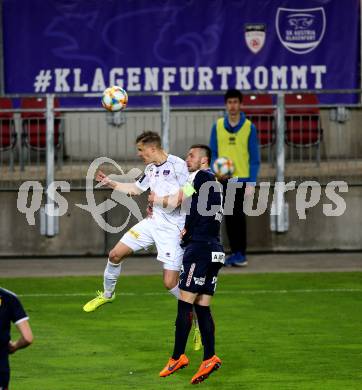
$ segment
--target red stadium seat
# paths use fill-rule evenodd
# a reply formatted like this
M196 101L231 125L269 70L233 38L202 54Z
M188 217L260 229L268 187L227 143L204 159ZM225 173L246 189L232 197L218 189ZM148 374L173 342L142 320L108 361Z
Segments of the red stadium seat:
M318 145L321 141L322 135L322 131L320 117L320 110L318 106L318 100L316 95L312 94L287 94L285 97L286 112L285 110L286 128L286 143L292 146L299 147L309 147L314 145Z
M46 149L46 115L45 111L41 112L35 112L30 111L26 112L22 112L21 115L23 126L23 144L33 149L44 150ZM21 101L21 109L46 109L46 99L42 98L23 98ZM61 143L60 129L60 113L55 111L54 134L54 144L57 148ZM55 98L54 101L54 107L60 107L59 100Z
M5 150L14 149L16 142L16 134L14 125L13 112L0 112L0 150ZM11 110L13 107L11 99L7 98L0 98L0 109Z
M243 95L243 110L246 115L252 122L256 127L258 134L259 142L261 147L267 147L272 145L275 141L275 121L273 103L272 99L272 95L264 94L258 94L254 95Z

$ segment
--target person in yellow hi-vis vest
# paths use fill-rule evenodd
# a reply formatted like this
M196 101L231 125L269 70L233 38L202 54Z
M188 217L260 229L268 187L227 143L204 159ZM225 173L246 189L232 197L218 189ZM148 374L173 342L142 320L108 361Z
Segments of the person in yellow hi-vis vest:
M233 213L229 213L225 209L225 219L226 229L230 244L231 254L225 261L226 266L247 266L246 249L247 244L246 235L246 217L243 208L243 204L244 196L249 196L253 194L260 165L259 149L259 145L256 127L247 119L242 111L242 93L235 89L229 89L224 96L226 111L226 115L216 121L211 130L210 145L212 155L211 168L216 159L220 157L227 157L233 161L235 169L232 177L220 177L218 178L223 185L225 198L228 183L235 182L244 182L243 186L236 189L235 199Z

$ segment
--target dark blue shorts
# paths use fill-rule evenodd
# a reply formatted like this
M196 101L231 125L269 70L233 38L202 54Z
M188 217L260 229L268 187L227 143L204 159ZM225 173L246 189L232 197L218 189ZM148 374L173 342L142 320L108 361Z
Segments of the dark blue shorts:
M179 288L182 290L199 294L213 295L216 289L218 272L223 265L225 260L225 256L222 245L219 243L191 242L185 248L179 283Z
M0 390L7 390L8 388L10 377L10 371L8 370L6 371L0 371Z

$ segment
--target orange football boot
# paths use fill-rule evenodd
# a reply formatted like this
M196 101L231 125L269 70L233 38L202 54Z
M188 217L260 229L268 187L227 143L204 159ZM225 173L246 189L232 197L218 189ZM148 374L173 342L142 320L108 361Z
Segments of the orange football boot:
M172 374L178 370L184 368L189 365L189 360L186 356L185 354L182 354L178 360L176 360L172 358L170 358L167 364L164 369L160 372L159 376L162 377L166 377Z
M203 381L213 372L218 369L221 365L221 360L215 354L212 358L205 360L202 362L198 371L193 377L191 381L191 384L197 384Z

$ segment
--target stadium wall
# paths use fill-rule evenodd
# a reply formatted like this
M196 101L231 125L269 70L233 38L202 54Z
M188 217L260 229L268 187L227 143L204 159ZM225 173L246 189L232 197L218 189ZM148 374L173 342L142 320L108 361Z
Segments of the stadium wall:
M60 218L60 234L52 238L41 237L39 233L39 215L36 216L36 226L29 226L24 215L17 210L17 193L13 191L1 191L0 196L0 252L0 256L92 256L105 255L110 248L118 241L122 234L113 234L105 233L96 223L88 212L78 208L75 204L86 204L85 191L73 191L62 195L67 199L69 206L68 212ZM299 220L295 207L296 191L290 191L286 193L286 199L289 204L290 216L290 223L289 232L282 234L278 234L270 232L270 221L269 213L271 196L269 196L268 212L258 217L248 217L248 231L249 251L315 251L338 250L362 250L362 231L359 224L362 219L362 210L359 205L362 197L362 186L352 186L347 193L341 194L345 200L347 207L345 213L339 217L326 217L323 213L323 203L332 203L325 196L322 187L322 198L317 206L306 211L306 220ZM124 207L119 205L106 215L107 222L114 226L119 226L126 221L128 212ZM97 191L95 195L96 202L100 203L110 196L109 191ZM142 195L137 200L141 210L146 210L146 195ZM137 220L132 216L127 228L132 226ZM154 249L149 252L154 254Z

